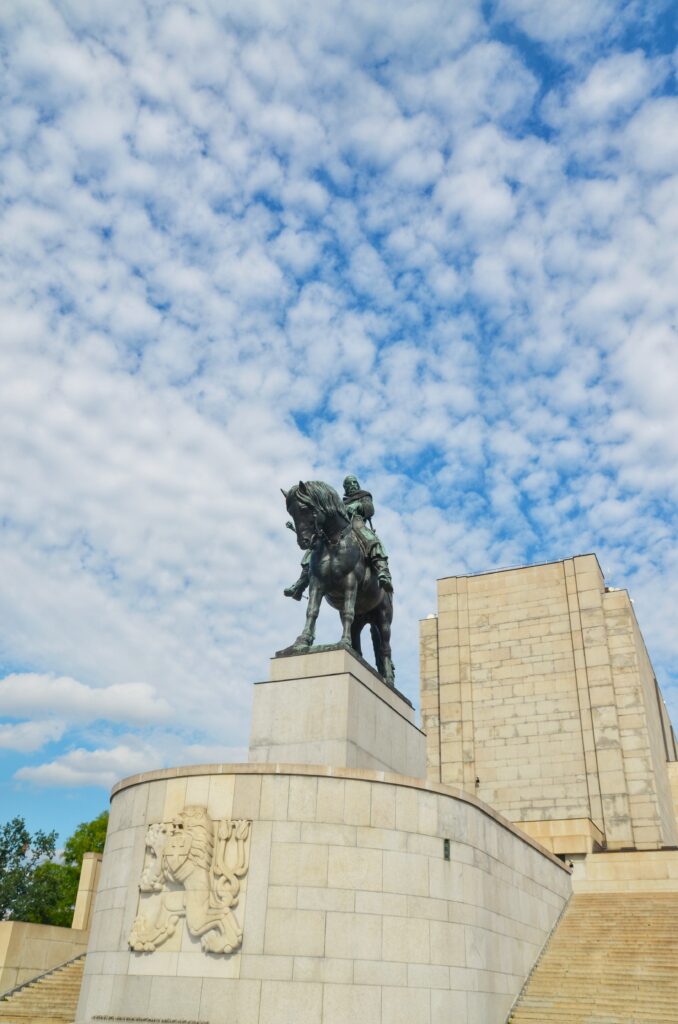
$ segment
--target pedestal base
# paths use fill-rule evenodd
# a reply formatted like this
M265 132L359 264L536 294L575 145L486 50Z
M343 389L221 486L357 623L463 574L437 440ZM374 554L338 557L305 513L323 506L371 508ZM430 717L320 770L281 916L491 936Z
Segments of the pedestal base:
M334 647L302 654L279 656L271 660L271 681L255 684L249 761L254 762L330 765L334 767L389 771L411 777L424 778L426 771L425 735L415 726L414 708L405 697L385 683L365 662L345 647Z
M569 894L570 876L563 864L470 795L386 774L312 767L252 764L196 766L151 772L123 781L115 790L76 1023L84 1024L348 1024L357 1019L363 1024L503 1024ZM224 884L213 901L197 885L223 872L222 839L232 870L237 860L228 855L239 834L245 837L238 900L229 910L243 940L231 953L205 950L202 940L217 937L221 916L215 912L233 891ZM167 918L175 910L174 930L157 938L148 952L128 948L142 913L150 924ZM212 822L214 845L205 839L204 822ZM182 879L168 877L177 865Z

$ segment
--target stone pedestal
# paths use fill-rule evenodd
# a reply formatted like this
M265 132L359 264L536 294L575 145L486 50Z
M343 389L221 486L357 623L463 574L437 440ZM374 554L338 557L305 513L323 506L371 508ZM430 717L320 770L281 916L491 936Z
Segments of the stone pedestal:
M255 684L249 762L318 765L394 772L409 777L424 778L426 771L425 735L416 727L413 706L403 695L386 685L368 664L343 646L305 654L275 657L271 663L270 681Z
M346 1024L358 1016L363 1024L502 1024L570 893L570 873L560 861L473 796L424 782L424 737L415 725L413 707L349 650L335 648L273 659L270 681L255 686L250 764L169 768L128 778L115 788L76 1024L136 1024Z
M348 1024L357 1018L363 1024L502 1024L570 894L570 877L565 865L469 794L386 773L301 765L253 764L192 766L146 773L118 783L112 795L111 815L76 1024ZM140 949L138 939L144 932L150 940ZM236 856L239 835L243 857Z

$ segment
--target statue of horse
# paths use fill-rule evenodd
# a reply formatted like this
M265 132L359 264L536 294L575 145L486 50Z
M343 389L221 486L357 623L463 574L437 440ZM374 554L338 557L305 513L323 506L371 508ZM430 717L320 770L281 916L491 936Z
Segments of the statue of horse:
M351 518L337 492L329 485L320 481L306 481L283 491L287 509L292 517L299 547L311 551L309 574L309 601L304 629L287 651L304 651L313 645L316 623L323 597L340 612L343 628L341 643L362 655L360 636L365 625L370 624L377 670L388 685L393 687L395 672L391 656L390 636L393 611L392 593L383 589L351 522Z

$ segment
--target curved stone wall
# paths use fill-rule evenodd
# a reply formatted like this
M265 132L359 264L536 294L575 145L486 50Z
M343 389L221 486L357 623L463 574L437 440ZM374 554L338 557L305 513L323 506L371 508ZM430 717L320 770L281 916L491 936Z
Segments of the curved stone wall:
M382 773L310 767L248 764L201 766L148 773L121 782L113 792L110 823L76 1024L140 1020L250 1024L344 1024L359 1015L362 1024L449 1024L451 1019L476 1024L501 1024L570 894L570 876L562 864L490 809L462 792ZM154 951L130 951L130 934L150 936L159 921L161 934ZM155 826L164 825L165 857L153 855ZM214 841L198 842L208 818L213 824ZM232 952L204 952L203 943L234 946ZM216 911L226 897L231 910Z

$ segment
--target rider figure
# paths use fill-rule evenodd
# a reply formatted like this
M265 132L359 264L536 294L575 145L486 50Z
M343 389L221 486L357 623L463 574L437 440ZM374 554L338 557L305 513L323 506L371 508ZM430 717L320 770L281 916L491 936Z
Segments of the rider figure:
M389 592L393 590L393 586L386 552L380 539L371 527L371 519L374 514L374 506L371 493L361 489L357 477L350 475L344 479L344 493L343 500L355 531L365 546L368 559L371 566L376 572L382 588ZM311 553L310 549L305 552L301 565L301 573L298 580L284 590L285 595L300 600L309 583L309 568ZM366 525L370 521L370 528Z

